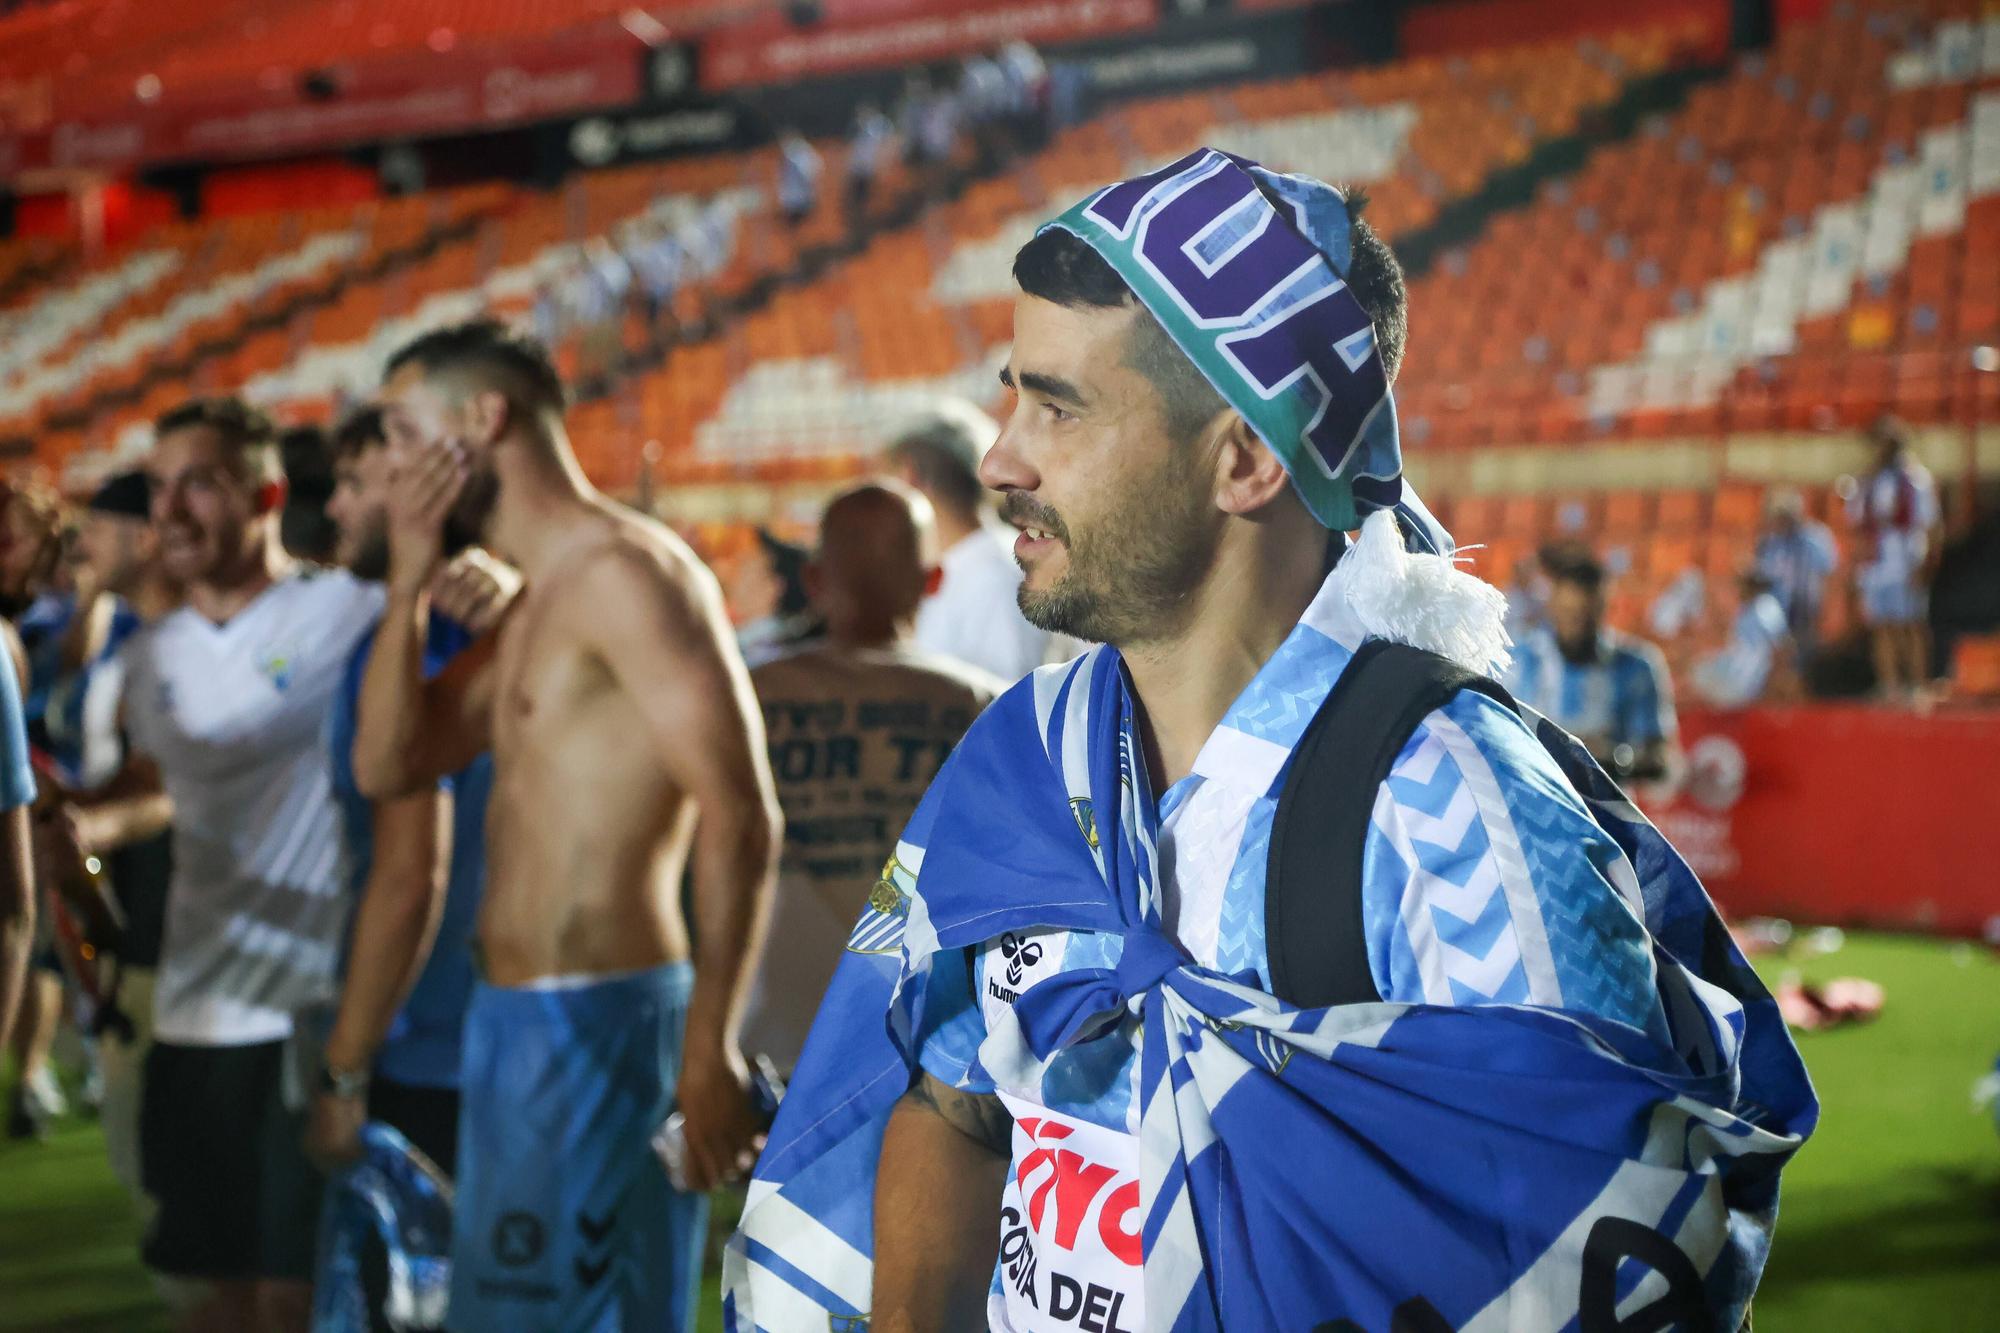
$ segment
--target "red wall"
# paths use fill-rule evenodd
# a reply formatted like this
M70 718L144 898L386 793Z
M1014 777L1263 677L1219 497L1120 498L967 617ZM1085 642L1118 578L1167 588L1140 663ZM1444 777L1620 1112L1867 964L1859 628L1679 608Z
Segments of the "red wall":
M1707 53L1718 56L1727 50L1731 16L1729 0L1651 0L1641 4L1609 2L1605 0L1451 0L1445 3L1419 5L1405 12L1400 27L1401 50L1408 55L1446 54L1640 27L1659 27L1685 21L1702 23Z
M1652 814L1731 915L1770 914L1814 922L1863 923L1975 936L2000 914L2000 710L1944 712L1929 717L1864 705L1815 705L1731 713L1690 712L1682 715L1683 741L1692 763L1687 792ZM1727 780L1732 746L1741 760L1741 785Z
M1775 22L1780 29L1791 24L1814 21L1824 16L1831 6L1831 0L1775 0L1773 7Z
M204 178L201 189L201 210L206 217L281 211L302 207L321 207L356 204L378 197L380 191L379 180L373 171L337 158L322 158L288 163L227 169L214 172Z
M73 238L78 234L78 224L69 196L61 194L23 195L15 200L14 233L20 237L39 236Z

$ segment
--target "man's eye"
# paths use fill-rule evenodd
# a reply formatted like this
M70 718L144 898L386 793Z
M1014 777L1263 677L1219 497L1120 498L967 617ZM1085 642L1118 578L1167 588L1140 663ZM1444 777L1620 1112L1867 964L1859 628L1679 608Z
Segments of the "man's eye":
M1061 422L1073 419L1070 413L1052 403L1044 402L1042 406L1053 421Z

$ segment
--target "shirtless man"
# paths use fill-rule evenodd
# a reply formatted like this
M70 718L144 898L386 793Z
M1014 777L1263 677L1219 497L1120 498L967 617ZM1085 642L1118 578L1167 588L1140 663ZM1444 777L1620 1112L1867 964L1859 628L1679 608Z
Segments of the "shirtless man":
M354 759L358 787L377 801L433 783L490 748L496 765L488 825L488 880L477 933L485 975L466 1014L450 1328L462 1331L690 1328L706 1221L703 1192L749 1165L757 1134L736 1032L777 859L780 820L759 717L712 578L682 542L603 497L582 476L563 428L564 387L541 346L484 322L427 333L391 358L381 402L401 477L391 502L389 602L363 684ZM526 586L495 634L425 681L426 587L441 557L442 527L453 513L524 574ZM684 1115L691 1195L672 1192L649 1141L675 1103ZM693 951L679 905L682 870L691 865L697 935Z

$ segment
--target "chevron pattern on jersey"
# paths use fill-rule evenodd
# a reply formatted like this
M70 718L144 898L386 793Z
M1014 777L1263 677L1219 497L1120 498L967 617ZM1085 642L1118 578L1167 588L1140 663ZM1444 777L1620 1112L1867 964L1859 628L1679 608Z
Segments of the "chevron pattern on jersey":
M1426 726L1420 726L1394 765L1378 799L1375 818L1404 862L1406 877L1400 916L1415 937L1412 951L1424 971L1425 990L1435 995L1441 983L1454 1004L1525 1002L1530 990L1499 868L1473 794L1443 746ZM1427 933L1432 947L1422 947Z

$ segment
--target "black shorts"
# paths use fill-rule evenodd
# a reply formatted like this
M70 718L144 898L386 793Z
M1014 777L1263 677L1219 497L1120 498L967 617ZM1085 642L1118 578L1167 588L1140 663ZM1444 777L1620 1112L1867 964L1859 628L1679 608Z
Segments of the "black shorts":
M305 1156L301 1142L304 1118L283 1105L284 1041L233 1047L192 1047L156 1042L147 1054L139 1131L142 1182L159 1207L141 1253L148 1266L170 1275L224 1281L311 1280L324 1181Z

